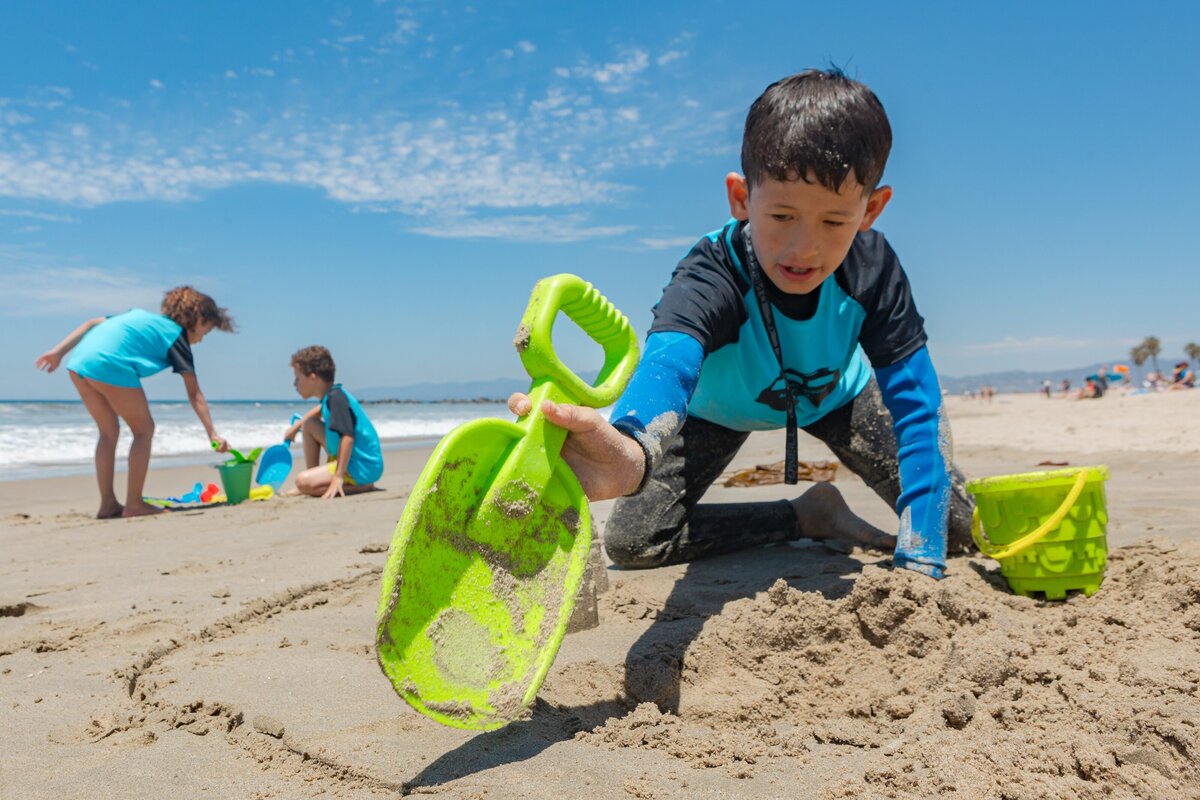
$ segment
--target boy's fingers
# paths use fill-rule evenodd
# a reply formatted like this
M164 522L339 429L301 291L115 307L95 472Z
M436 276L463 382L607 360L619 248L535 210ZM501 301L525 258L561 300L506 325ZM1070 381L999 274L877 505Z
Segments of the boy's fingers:
M546 401L542 407L547 418L553 423L572 432L586 432L596 429L597 412L591 408L567 404L557 404Z
M522 393L513 393L508 400L508 407L511 412L518 416L526 416L531 410L531 404L528 396Z

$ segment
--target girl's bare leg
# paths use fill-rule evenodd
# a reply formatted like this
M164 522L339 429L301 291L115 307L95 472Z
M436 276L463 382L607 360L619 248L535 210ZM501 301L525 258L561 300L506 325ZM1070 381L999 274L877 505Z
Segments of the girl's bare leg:
M97 518L102 519L121 517L123 508L114 493L115 452L119 435L120 425L118 415L102 394L85 378L70 371L70 376L86 408L98 426L99 436L95 452L96 477L101 498L100 508L97 513Z
M102 394L114 411L129 426L132 436L132 441L128 459L127 497L122 516L128 517L164 513L164 509L149 505L143 501L144 485L150 461L152 440L155 426L144 391L141 387L120 387L89 380L89 384Z

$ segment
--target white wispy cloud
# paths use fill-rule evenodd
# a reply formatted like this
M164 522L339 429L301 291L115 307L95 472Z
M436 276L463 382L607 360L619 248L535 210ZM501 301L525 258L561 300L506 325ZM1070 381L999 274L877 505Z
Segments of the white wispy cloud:
M376 113L346 115L339 98L317 96L277 107L226 82L242 76L275 77L275 69L241 67L212 74L233 100L222 114L199 125L189 108L183 124L173 124L168 110L139 125L137 104L116 100L101 114L82 109L52 114L38 109L72 96L69 87L42 87L17 103L0 100L0 196L88 207L126 201L184 201L223 187L259 183L320 189L335 201L408 215L413 229L436 236L447 228L424 223L431 215L454 220L462 235L484 237L519 235L530 220L539 220L547 238L562 242L606 234L610 229L588 223L582 211L613 202L632 189L620 176L632 167L670 164L694 152L709 153L726 125L721 113L701 113L680 95L638 80L656 66L645 48L616 47L616 58L579 61L574 67L558 69L539 91L531 88L474 109L427 96L401 109L384 100ZM394 9L397 30L415 35L420 26L408 6ZM291 66L315 52L288 48L273 57L288 76ZM532 41L520 40L512 52L537 53ZM43 118L26 131L27 111ZM561 218L554 226L547 221L552 212Z
M46 222L63 223L73 224L79 221L76 217L21 209L0 209L0 217L10 217L34 220Z
M612 93L624 92L631 89L635 80L649 65L649 55L645 50L636 49L626 52L621 60L606 63L599 66L582 65L575 68L574 72L592 80L604 91Z
M646 249L654 250L675 249L683 251L689 249L695 245L698 240L697 236L678 236L674 237L647 237L641 238L637 241Z
M629 226L599 225L591 224L584 215L553 216L514 215L481 219L475 218L439 219L436 225L418 226L411 229L415 232L438 238L475 238L542 243L567 243L600 238L626 235L633 228Z
M998 341L969 343L949 346L955 350L967 354L990 354L1047 351L1090 351L1105 347L1124 346L1133 343L1127 339L1088 337L1074 337L1058 335L1041 335L1025 337L1007 336Z
M157 79L152 79L149 81L149 85L156 90L160 90L165 88L165 84L161 80Z
M116 313L135 307L157 308L165 287L148 285L143 279L120 272L89 267L54 267L43 264L29 265L29 260L11 252L0 251L0 264L6 264L5 292L0 293L0 315L11 317L32 317L48 315L68 315L93 316L103 313Z

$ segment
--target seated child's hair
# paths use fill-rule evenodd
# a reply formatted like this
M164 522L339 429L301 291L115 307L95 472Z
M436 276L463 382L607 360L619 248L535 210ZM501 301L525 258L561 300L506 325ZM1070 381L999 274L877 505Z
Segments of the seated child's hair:
M189 330L203 322L212 323L216 329L226 332L233 332L235 328L233 319L224 308L218 307L213 298L196 290L190 286L180 286L165 292L160 312L174 321L184 329Z
M892 134L886 112L877 97L868 87L846 76L841 70L834 68L827 71L812 69L782 79L768 87L752 106L746 118L741 158L743 174L751 190L768 178L780 181L809 180L810 172L824 188L838 192L851 171L867 195L875 189L882 177L891 146Z
M304 375L316 375L326 382L333 383L335 379L335 363L329 351L322 346L314 345L300 349L291 357L291 365L300 369Z

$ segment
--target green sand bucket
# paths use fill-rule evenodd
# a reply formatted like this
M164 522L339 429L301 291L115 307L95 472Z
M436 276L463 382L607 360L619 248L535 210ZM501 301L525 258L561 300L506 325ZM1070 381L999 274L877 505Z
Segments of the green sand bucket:
M1110 474L1105 466L1087 467L999 476L967 481L966 488L976 500L971 533L983 554L1000 561L1002 573L1013 592L1026 596L1041 591L1047 599L1065 599L1067 591L1083 591L1088 597L1097 591L1103 579L1107 553L1106 530L1108 515L1105 502L1104 483Z
M237 504L243 502L249 497L254 467L253 461L238 461L234 460L217 465L217 469L229 504Z
M533 701L561 644L588 561L591 541L591 518L587 500L573 472L559 456L567 432L546 422L541 407L543 399L601 408L616 401L638 361L637 337L626 318L590 285L573 274L545 278L535 286L514 343L533 382L529 393L533 411L516 422L487 418L466 423L441 439L413 488L395 532L383 576L376 637L377 661L399 695L418 711L445 725L476 730L492 730L517 719ZM594 386L584 382L559 361L551 342L552 327L560 310L603 348L605 359Z

